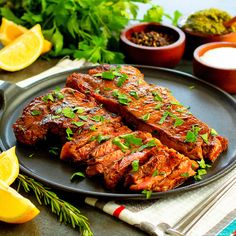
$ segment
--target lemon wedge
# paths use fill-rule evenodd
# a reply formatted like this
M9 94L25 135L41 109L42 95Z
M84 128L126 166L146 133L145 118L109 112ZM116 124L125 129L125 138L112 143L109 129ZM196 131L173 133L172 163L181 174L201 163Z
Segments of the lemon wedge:
M0 180L4 181L7 185L8 185L12 184L17 177L19 173L19 164L18 159L15 153L15 147L12 147L12 148L0 154Z
M17 71L23 69L33 63L40 55L43 48L43 41L44 39L42 34L40 25L38 24L32 28L28 31L17 38L11 43L0 50L0 68L9 71Z
M40 212L32 202L18 193L17 191L10 187L4 182L0 179L0 221L3 221L9 223L24 223L31 220L39 214L39 212Z
M0 41L2 44L2 45L6 46L14 41L16 38L25 33L29 30L28 29L22 26L17 24L12 21L6 19L3 16L2 21L0 28ZM51 50L52 46L52 43L49 41L45 39L44 38L43 44L43 48L41 52L41 54L47 53L47 52Z

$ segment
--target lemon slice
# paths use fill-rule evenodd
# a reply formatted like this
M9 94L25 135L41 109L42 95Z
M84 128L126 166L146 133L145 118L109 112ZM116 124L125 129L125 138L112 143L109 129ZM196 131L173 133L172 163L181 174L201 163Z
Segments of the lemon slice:
M12 147L12 148L0 154L0 180L4 181L5 183L9 185L12 184L17 177L19 173L19 163L17 157L15 153L15 147Z
M2 23L0 27L0 42L5 46L11 43L18 37L28 31L28 29L22 26L17 24L12 21L8 20L7 19L3 17L2 19ZM41 54L43 54L51 50L52 46L52 43L49 41L45 39L44 38L43 47Z
M24 27L20 25L13 23L15 22L10 21L3 17L2 19L2 23L0 27L0 42L5 46L12 42L15 39L24 33L27 32L27 29Z
M18 193L17 191L10 187L4 182L1 179L0 181L0 220L9 223L24 223L32 219L40 213L38 212L40 212L32 202Z
M38 24L32 28L28 31L17 38L11 43L2 49L0 51L0 68L9 71L17 71L23 69L33 63L40 55L43 48L43 41L44 39L42 34L40 25Z

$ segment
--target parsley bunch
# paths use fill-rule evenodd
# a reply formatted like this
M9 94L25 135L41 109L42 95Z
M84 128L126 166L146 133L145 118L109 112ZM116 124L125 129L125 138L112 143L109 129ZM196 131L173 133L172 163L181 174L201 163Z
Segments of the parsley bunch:
M122 63L124 56L119 50L119 38L121 30L126 27L130 20L136 20L138 9L137 3L142 3L146 4L152 2L148 0L115 0L111 1L103 0L18 0L4 0L0 2L0 16L19 24L23 25L29 28L38 23L41 25L45 38L52 42L54 46L52 51L47 55L50 57L56 57L68 55L74 58L84 58L90 62L107 63ZM162 16L172 19L173 24L179 15L179 12L172 18L164 13L163 8L153 5L140 21L162 21Z

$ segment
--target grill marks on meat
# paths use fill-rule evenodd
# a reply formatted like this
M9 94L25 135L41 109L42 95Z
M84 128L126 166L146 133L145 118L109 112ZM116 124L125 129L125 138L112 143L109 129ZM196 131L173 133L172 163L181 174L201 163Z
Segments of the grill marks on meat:
M228 142L225 138L218 135L212 135L211 130L206 124L195 117L171 95L170 91L166 88L154 85L150 85L145 82L143 76L139 70L131 66L121 66L119 73L128 75L128 79L120 87L117 85L119 78L115 77L113 80L107 80L98 75L106 71L110 71L113 67L109 65L105 65L89 70L89 75L79 74L75 73L68 77L66 85L83 92L88 91L95 99L103 104L109 110L122 116L127 123L139 130L150 132L156 131L155 136L160 139L162 143L176 150L193 159L199 159L206 158L214 162L219 154L227 148ZM194 133L193 129L197 127L198 130L196 136L196 140L192 141L187 139L189 132ZM119 100L119 96L117 94L117 90L119 95L125 95L128 100L128 105L122 105ZM94 92L95 89L100 89L99 93ZM202 136L207 138L204 142ZM145 116L149 118L144 121Z

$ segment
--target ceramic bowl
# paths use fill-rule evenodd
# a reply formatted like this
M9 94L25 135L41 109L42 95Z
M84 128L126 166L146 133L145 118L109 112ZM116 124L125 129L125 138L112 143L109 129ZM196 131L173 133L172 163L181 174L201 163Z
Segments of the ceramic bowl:
M236 33L234 32L229 33L225 34L211 35L213 34L207 34L195 32L188 28L184 28L183 25L185 24L187 17L181 17L178 23L178 27L185 33L186 37L186 47L185 52L184 54L185 58L191 58L193 57L193 53L196 48L201 45L212 42L235 42L236 44Z
M205 62L201 59L201 56L209 50L222 47L231 47L236 48L236 43L222 42L215 42L211 43L208 43L200 46L196 49L195 50L193 56L193 74L198 77L219 87L227 92L232 93L236 93L236 67L233 69L226 69L222 67L212 66ZM223 60L227 59L226 55L222 55L222 60Z
M127 63L131 63L155 66L172 68L177 65L180 61L183 55L185 47L185 36L183 32L178 28L173 26L162 24L156 23L143 23L137 24L125 29L121 34L120 39L120 43L121 49L125 55ZM153 31L166 34L170 36L174 39L173 43L165 46L155 47L138 45L130 41L131 37L134 32L142 32L142 31L146 32Z

